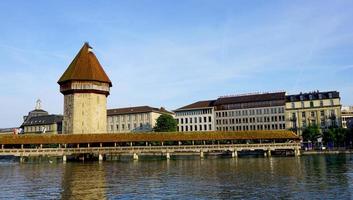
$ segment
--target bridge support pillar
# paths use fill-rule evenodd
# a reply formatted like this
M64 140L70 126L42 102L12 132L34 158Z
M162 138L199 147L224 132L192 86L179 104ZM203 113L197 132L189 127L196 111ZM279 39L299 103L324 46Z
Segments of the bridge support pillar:
M238 157L237 149L236 151L235 149L232 153L232 158Z
M166 159L169 160L170 158L170 153L168 151L166 154Z
M294 151L295 156L300 156L301 152L300 154L300 149L299 148L295 148Z
M99 162L102 162L103 160L103 155L101 154L99 154L98 157Z
M271 150L269 148L267 151L267 156L270 157L271 157Z
M63 155L63 159L62 157L63 161L63 163L66 163L67 159L66 155Z
M114 147L117 147L116 141L114 144Z
M133 160L138 160L138 154L137 153L133 153Z
M202 151L200 151L200 158L204 158L204 152Z

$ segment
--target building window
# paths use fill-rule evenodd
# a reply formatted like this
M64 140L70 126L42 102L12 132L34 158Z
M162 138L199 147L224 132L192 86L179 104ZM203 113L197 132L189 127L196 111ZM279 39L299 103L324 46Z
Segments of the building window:
M331 106L335 105L334 104L334 102L332 98L330 101Z
M116 125L116 130L119 131L119 125Z
M185 118L185 123L188 124L188 118Z
M207 131L207 125L205 123L204 128L204 130Z
M322 110L321 112L320 110L320 114L323 118L324 115L324 111Z
M211 116L208 117L210 123L211 122L212 122Z
M323 107L323 101L321 99L320 103L320 107Z
M302 112L302 118L305 118L306 116L305 112Z
M183 118L181 118L181 124L183 124Z
M310 101L310 107L314 107L314 102L312 101Z
M301 105L301 107L304 108L304 102L302 100Z
M295 102L291 102L291 105L294 110L295 107Z

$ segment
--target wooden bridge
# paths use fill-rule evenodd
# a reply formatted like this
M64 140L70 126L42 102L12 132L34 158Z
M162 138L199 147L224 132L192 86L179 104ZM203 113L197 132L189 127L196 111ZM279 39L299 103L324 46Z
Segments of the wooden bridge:
M137 133L115 134L93 134L71 135L8 135L0 136L0 156L15 156L19 157L46 156L62 156L64 161L66 161L66 156L91 155L101 160L106 156L120 155L124 154L132 155L134 159L138 159L138 155L162 155L169 159L171 155L180 153L187 154L198 154L203 158L205 153L228 153L233 157L237 157L239 152L250 151L262 151L266 156L270 156L272 151L289 151L296 155L300 155L300 146L299 139L293 132L287 131L254 131L250 132L207 132L185 133Z

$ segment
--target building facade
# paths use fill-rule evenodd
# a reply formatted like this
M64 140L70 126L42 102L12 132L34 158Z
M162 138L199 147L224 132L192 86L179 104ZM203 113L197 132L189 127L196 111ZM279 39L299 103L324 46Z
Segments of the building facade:
M64 108L63 129L63 133L68 134L82 134L105 133L107 132L107 121L106 99L109 94L112 84L99 62L88 43L85 43L79 52L61 77L58 82L60 86L60 91L64 96Z
M214 131L215 129L214 107L213 105L215 101L216 100L210 100L208 101L200 101L180 108L176 110L174 110L175 114L175 117L177 121L177 131L181 132L198 131Z
M27 115L23 117L24 121L20 127L20 133L27 134L49 133L52 134L61 134L62 132L62 124L63 116L61 115L50 114L46 111L42 109L40 100L37 100L36 103L35 109L31 111Z
M178 124L178 131L184 132L191 131L238 131L261 130L282 130L286 129L285 122L285 93L283 92L273 93L251 94L233 96L221 97L215 100L201 101L182 107L174 111L176 113L176 117Z
M345 128L349 128L349 125L353 119L353 106L343 106L341 110L342 123L342 127Z
M335 91L322 92L316 91L315 92L295 94L296 95L286 95L286 126L290 129L294 131L299 135L301 135L303 130L310 125L316 124L320 127L321 131L326 129L331 126L336 126L341 127L341 106L339 92Z
M50 134L61 134L62 132L62 124L63 116L61 115L43 115L39 116L35 116L30 118L24 122L21 126L24 134L39 134L43 133Z
M214 104L215 108L216 130L221 131L238 131L261 130L282 130L286 129L285 122L285 92L276 92L274 93L268 93L252 94L223 97L218 98Z
M162 107L160 108L156 108L148 106L139 106L137 107L132 107L112 109L107 109L107 129L109 133L137 132L148 132L153 131L153 127L156 125L156 121L161 114L175 115L173 113L166 110Z

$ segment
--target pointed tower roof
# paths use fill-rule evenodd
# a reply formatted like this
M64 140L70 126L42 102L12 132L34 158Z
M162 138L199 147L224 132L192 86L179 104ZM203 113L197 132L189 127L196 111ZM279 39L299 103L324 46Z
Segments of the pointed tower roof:
M112 86L112 84L109 78L100 64L98 60L92 51L92 49L87 42L86 42L73 60L59 80L58 82L60 85L65 82L70 81L97 81L107 83L111 86Z

